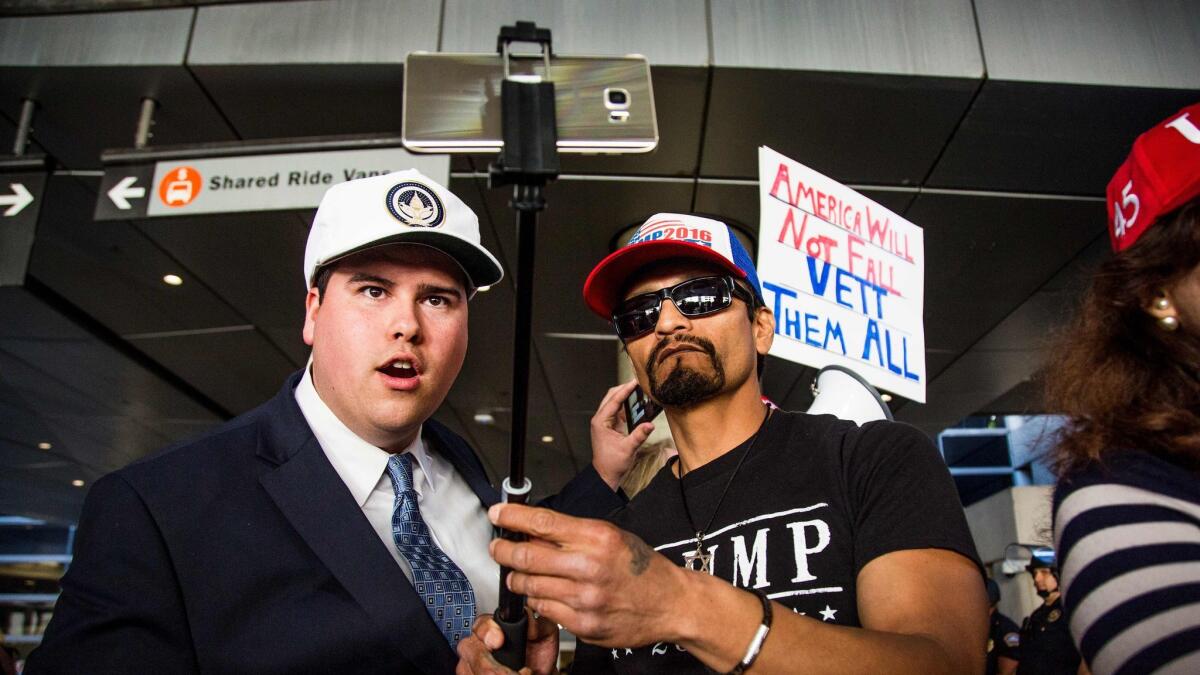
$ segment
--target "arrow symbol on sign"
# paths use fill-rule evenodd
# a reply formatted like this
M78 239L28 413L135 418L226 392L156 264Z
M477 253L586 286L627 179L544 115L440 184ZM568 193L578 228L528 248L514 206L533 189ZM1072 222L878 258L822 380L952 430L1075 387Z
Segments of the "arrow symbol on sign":
M34 201L32 194L20 183L9 183L14 194L8 195L0 196L0 206L10 206L4 212L4 216L9 217L14 216L21 212L24 208Z
M106 193L115 206L120 209L125 210L132 208L128 200L131 198L141 198L145 196L145 187L131 187L137 180L137 176L128 176L123 178L111 189Z

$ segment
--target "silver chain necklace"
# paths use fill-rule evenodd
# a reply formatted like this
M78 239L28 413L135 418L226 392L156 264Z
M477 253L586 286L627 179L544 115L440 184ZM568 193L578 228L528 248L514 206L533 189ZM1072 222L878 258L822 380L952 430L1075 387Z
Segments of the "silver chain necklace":
M709 531L732 484L743 463L755 446L773 411L768 409L762 422L742 453L723 489L714 509L704 528L697 528L687 503L686 493L682 483L684 475L682 461L677 454L680 475L678 480L682 505L686 518L691 529L696 532L696 547L695 551L684 553L684 567L690 570L711 573L712 554L705 548L704 540L705 532Z

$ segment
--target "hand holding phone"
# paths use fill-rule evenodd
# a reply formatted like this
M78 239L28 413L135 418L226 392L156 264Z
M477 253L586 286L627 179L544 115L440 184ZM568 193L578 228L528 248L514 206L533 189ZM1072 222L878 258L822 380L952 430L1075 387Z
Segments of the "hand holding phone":
M613 387L607 391L590 423L590 431L592 451L592 463L603 480L614 490L618 489L619 483L632 466L637 450L647 439L655 426L649 421L658 414L658 407L636 388L636 382L631 380Z

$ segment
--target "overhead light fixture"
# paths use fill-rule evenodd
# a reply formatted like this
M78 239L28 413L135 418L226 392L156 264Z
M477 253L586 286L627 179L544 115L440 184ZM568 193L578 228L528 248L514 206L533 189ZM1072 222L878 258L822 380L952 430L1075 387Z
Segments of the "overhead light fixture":
M550 435L543 435L540 440L544 443L550 443L554 442L554 437Z
M179 276L174 274L167 274L162 277L162 281L167 284L173 286L179 286L183 283L183 279Z
M79 487L83 487L85 483L82 479L76 479L71 482L72 486Z
M53 445L49 442L40 442L37 444L37 448L44 451L52 449Z
M477 424L486 425L494 424L495 420L493 414L486 412L479 412L474 415L473 419Z
M885 402L890 402L894 399L893 398L890 394L886 393L882 393L881 395L881 399Z
M480 286L475 289L479 292L486 292L490 290L491 286L489 285L483 285L485 286Z

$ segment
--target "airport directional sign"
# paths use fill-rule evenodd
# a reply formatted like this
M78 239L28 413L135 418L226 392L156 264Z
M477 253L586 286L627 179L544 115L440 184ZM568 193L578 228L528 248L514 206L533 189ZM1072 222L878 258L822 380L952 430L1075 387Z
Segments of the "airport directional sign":
M173 158L149 163L107 166L101 182L94 216L96 220L133 219L256 211L316 208L328 187L341 182L415 167L444 185L449 182L449 157L444 155L414 155L399 147L212 157Z
M124 166L107 169L102 177L94 216L95 220L113 220L145 217L147 210L149 186L153 178L154 164Z
M43 171L36 172L29 169L44 167L44 163L39 165L35 160L15 165L11 162L0 162L0 285L23 283L44 195L47 173Z

